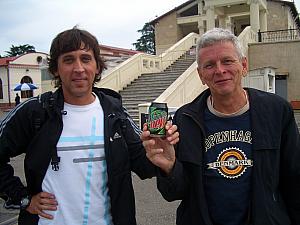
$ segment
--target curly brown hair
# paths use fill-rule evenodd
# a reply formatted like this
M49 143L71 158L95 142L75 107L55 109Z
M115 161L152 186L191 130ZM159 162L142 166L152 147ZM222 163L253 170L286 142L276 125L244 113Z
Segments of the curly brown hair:
M65 53L78 50L79 49L92 50L97 64L97 68L99 68L99 73L95 77L93 84L101 80L101 75L102 71L107 68L104 61L100 55L100 47L96 37L87 31L80 29L75 26L74 28L64 31L60 33L53 39L50 50L50 58L48 59L49 71L53 76L55 87L61 87L61 80L59 76L55 75L58 69L58 60L59 56ZM85 45L82 47L82 43Z

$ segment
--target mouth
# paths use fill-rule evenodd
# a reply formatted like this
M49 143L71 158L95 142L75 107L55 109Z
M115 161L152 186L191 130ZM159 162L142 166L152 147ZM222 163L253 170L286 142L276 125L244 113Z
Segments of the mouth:
M82 82L88 80L85 78L75 78L71 80L74 82Z
M215 81L215 84L221 84L225 83L229 81L231 81L231 79L221 79L223 80L219 80Z

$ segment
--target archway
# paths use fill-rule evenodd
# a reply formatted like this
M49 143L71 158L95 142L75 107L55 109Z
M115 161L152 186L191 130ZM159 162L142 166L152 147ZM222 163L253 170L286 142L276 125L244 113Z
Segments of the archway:
M21 91L21 98L28 98L33 97L33 91L31 90L27 90L29 91ZM21 84L24 83L33 83L32 79L30 79L32 78L28 76L24 76L21 80L20 84L21 82Z

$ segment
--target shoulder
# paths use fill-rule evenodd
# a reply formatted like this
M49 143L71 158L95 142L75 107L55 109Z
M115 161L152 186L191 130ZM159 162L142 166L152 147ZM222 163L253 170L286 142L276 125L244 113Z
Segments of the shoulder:
M122 102L122 99L120 94L113 90L105 88L98 88L94 87L93 90L93 91L98 97L102 98L106 98L111 101L120 103Z
M250 103L260 104L265 106L266 104L271 107L290 107L290 105L288 101L280 96L275 94L251 88L248 88L246 89L249 95Z
M249 95L249 99L251 112L257 112L257 113L269 115L270 118L276 118L280 119L281 118L285 120L293 117L293 110L290 103L288 101L281 97L275 94L262 91L254 89L247 89Z
M123 111L122 100L121 95L118 93L110 89L100 88L93 88L93 91L97 96L98 97L103 108L109 111Z

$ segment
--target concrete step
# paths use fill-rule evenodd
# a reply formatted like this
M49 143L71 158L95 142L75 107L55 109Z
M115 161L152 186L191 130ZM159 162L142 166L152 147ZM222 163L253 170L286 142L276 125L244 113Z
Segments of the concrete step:
M169 86L175 79L158 80L152 80L148 79L150 80L138 80L134 81L130 84L127 85L127 87L131 87L131 88L139 86L145 86L145 84L153 86L157 86L158 85L163 86L161 85L165 86L165 85Z
M143 94L147 94L147 93L151 95L152 94L156 93L160 93L162 92L167 88L161 87L158 88L154 87L150 87L144 86L146 87L136 88L128 88L121 91L120 92L121 96L125 96L129 94L133 94L139 96L137 95Z

